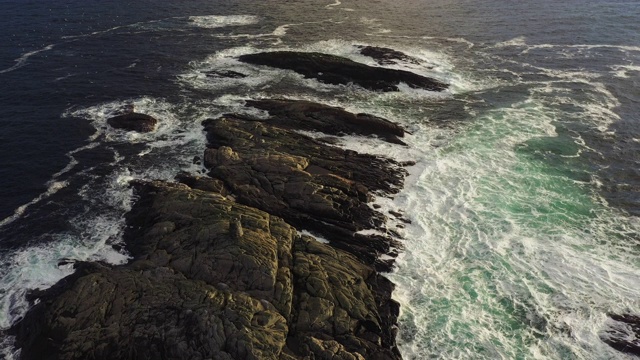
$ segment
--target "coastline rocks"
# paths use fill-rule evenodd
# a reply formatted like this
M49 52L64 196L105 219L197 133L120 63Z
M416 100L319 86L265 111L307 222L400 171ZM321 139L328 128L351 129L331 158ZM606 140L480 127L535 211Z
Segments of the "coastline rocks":
M324 105L307 101L262 99L264 100L248 100L245 105L268 111L270 115L268 123L281 128L311 131L317 131L332 135L338 135L353 134L367 136L374 135L385 141L402 145L407 145L399 138L404 136L405 132L404 128L397 124L382 118L368 114L355 114L348 112L341 108Z
M246 120L230 114L219 119L206 120L204 124L209 144L204 156L204 163L211 177L220 180L239 203L257 208L283 218L292 225L318 234L330 240L334 246L349 251L365 263L377 266L380 271L390 271L390 264L379 260L380 255L389 253L401 245L391 237L380 235L363 235L355 233L361 230L378 230L383 233L387 231L384 227L385 216L367 205L373 194L392 194L398 191L406 172L398 163L392 160L360 153L331 146L291 130L271 125L271 120Z
M347 113L341 109L303 102L262 100L251 104L272 112L270 119L249 119L231 115L203 122L209 143L203 158L211 177L179 173L175 182L132 181L137 201L126 217L125 246L132 258L128 264L115 266L83 262L75 263L76 272L47 290L32 292L30 301L39 300L10 330L21 350L21 359L267 359L396 360L402 358L395 344L399 304L390 298L395 285L378 272L391 270L399 244L384 227L385 216L367 204L373 196L397 193L407 172L393 160L340 149L301 134L298 130L323 131L329 134L350 133L381 136L402 136L403 129L383 119ZM328 244L299 233L305 229L327 238ZM375 230L380 235L362 235L358 230Z
M640 316L628 314L609 314L608 328L600 334L600 338L606 343L615 349L619 351L635 355L636 356L640 356Z
M158 120L151 116L146 114L139 113L133 112L125 114L116 116L108 119L107 123L114 128L127 130L128 131L134 131L143 133L150 132L154 131L156 127Z
M152 267L140 261L126 266L113 268L96 264L78 271L74 279L68 279L60 295L50 294L40 297L41 302L34 307L16 329L17 343L21 348L21 359L160 359L164 358L183 359L278 359L287 333L286 320L272 307L243 293L219 290L202 282L194 281L167 267Z
M313 78L328 84L339 85L356 84L366 89L376 91L399 91L398 86L403 83L412 88L433 91L442 91L446 89L447 85L437 80L428 78L408 71L378 67L373 67L338 56L314 52L275 51L243 55L239 57L240 61L256 65L261 65L290 70L297 72L307 78Z
M394 286L371 267L361 263L353 255L301 235L281 219L262 211L232 202L220 194L191 189L187 185L155 181L135 183L140 199L126 219L131 225L125 239L133 261L126 265L114 266L92 263L78 263L77 272L36 296L41 300L11 330L16 336L22 359L157 359L161 358L198 359L399 359L394 331L398 305L389 297Z

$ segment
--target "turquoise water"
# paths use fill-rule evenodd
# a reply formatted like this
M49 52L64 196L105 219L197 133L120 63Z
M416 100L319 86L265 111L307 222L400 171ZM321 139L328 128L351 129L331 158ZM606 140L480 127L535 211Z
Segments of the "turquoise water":
M400 341L403 352L409 359L441 358L462 359L523 359L536 358L567 359L604 359L624 357L600 341L599 334L605 327L607 312L640 312L638 277L640 273L640 250L637 245L638 221L609 206L598 192L598 181L586 164L579 159L580 153L587 150L581 139L558 131L557 119L573 115L546 106L543 98L531 97L506 107L493 108L477 113L470 124L461 128L444 146L425 152L414 182L399 203L417 224L407 230L406 248L391 279L398 284L397 298L402 304Z

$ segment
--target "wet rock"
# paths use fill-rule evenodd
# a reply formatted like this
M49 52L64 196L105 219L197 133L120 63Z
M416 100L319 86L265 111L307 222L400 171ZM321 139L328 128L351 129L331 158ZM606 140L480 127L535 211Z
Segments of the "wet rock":
M114 128L145 133L154 131L156 127L158 120L153 117L149 115L140 113L132 112L120 115L108 119L107 123Z
M389 214L393 215L394 217L400 221L404 222L406 224L411 224L412 222L410 220L403 216L404 215L400 212L397 212L392 210L388 210ZM399 226L398 226L396 227L401 227Z
M628 314L609 314L609 320L607 324L607 328L600 334L600 338L606 343L615 349L619 351L635 355L640 357L640 316Z
M370 266L362 263L352 254L303 236L281 219L260 210L231 202L220 194L193 189L183 184L139 181L134 184L139 200L126 219L129 225L125 240L133 260L127 265L112 266L95 263L76 263L77 271L49 289L32 295L40 300L10 332L16 336L22 359L156 359L163 358L186 359L400 359L395 345L395 325L398 305L390 298L393 285Z
M243 55L239 57L240 61L256 65L262 65L291 70L299 73L308 78L314 78L325 83L339 85L356 84L366 89L377 91L399 91L398 86L403 83L412 88L434 91L442 91L446 89L447 85L437 80L428 78L408 71L370 66L341 57L327 54L312 52L275 51Z
M391 160L333 147L291 130L271 125L270 120L258 121L241 119L230 115L219 119L204 121L210 148L205 153L205 165L211 169L208 175L221 181L240 203L260 209L281 217L294 226L312 231L334 241L335 245L353 253L366 263L375 264L379 255L398 245L393 239L382 236L363 236L355 232L367 229L378 229L384 232L384 216L367 205L372 197L372 192L383 194L397 192L406 171L395 162Z
M277 359L285 342L288 329L284 318L277 312L264 306L260 301L245 294L221 291L205 283L191 280L169 268L151 266L143 262L135 262L127 266L113 268L98 266L78 271L78 276L65 283L59 294L48 293L40 297L40 301L13 330L17 337L17 344L21 349L21 359L159 359L163 358L184 359Z
M420 64L419 60L408 55L402 52L389 48L385 47L369 46L359 46L361 54L375 59L378 64L383 65L390 65L397 64L398 61L400 61L417 65Z
M368 136L374 135L388 142L405 145L399 138L404 136L405 132L404 128L397 124L377 116L366 114L355 114L348 112L341 108L306 101L284 100L250 100L245 103L249 106L268 111L270 116L268 123L282 128L322 132L331 135L340 135L351 134Z
M381 118L357 120L360 115L347 114L344 110L304 102L264 101L252 104L272 112L269 119L253 119L231 115L204 122L209 143L202 159L211 177L181 173L176 176L177 183L133 180L137 201L128 215L124 244L132 259L128 264L116 266L75 261L76 272L45 291L32 291L30 301L40 300L10 331L15 337L23 359L284 359L380 360L401 358L395 343L399 305L391 299L393 284L378 272L390 270L400 244L387 235L360 235L359 229L393 233L384 228L385 216L368 205L374 195L387 196L398 191L407 170L393 160L341 149L301 134L298 130L323 131L332 134L347 132L363 135L402 136L401 128ZM328 245L298 232L305 228L330 240Z
M176 176L176 180L181 183L185 184L191 188L205 191L219 193L224 196L228 195L228 192L225 187L223 182L217 179L213 179L207 176L199 176L191 174L185 172L181 172Z
M210 71L206 73L206 76L212 78L244 78L248 76L245 74L230 70L218 70L216 71Z

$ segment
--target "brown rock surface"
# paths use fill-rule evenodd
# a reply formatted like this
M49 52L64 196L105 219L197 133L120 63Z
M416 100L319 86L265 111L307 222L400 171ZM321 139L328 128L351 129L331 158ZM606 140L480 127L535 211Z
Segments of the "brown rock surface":
M378 259L383 254L392 253L399 244L388 235L357 235L356 231L370 229L384 231L385 216L368 206L372 194L387 195L398 191L406 171L395 161L337 148L295 132L295 128L337 134L343 133L370 134L361 128L370 126L367 120L332 129L331 123L352 116L342 110L311 103L281 101L253 103L274 113L272 119L259 120L230 116L204 122L210 146L205 152L204 161L212 177L178 174L178 184L156 181L134 183L139 200L127 216L126 246L133 259L126 265L115 266L93 263L76 263L77 271L48 290L32 293L40 301L12 328L23 359L328 359L337 360L400 359L395 343L395 327L399 305L391 299L393 284L377 272L391 269L392 261ZM375 119L377 135L384 138L386 129L396 137L402 129L383 119ZM330 244L321 243L293 228L312 230L330 240Z
M191 189L185 185L153 182L138 184L139 201L128 217L129 224L136 224L127 234L127 243L134 260L126 265L113 267L99 264L79 263L77 272L38 296L40 302L12 329L22 350L22 359L306 359L310 357L340 359L399 359L394 346L393 324L397 315L389 314L388 306L397 310L397 306L390 298L390 287L382 288L377 284L385 281L371 267L361 263L352 255L298 234L296 230L277 217L230 201L220 194Z
M375 229L384 232L385 216L367 205L373 193L388 194L397 192L406 171L397 163L391 160L333 147L291 130L271 125L269 121L245 120L230 115L219 119L204 121L210 148L205 151L205 165L211 169L209 175L224 182L225 186L240 203L260 209L281 217L294 226L317 233L332 241L333 245L351 252L367 264L377 264L381 270L389 270L388 264L378 261L379 255L388 253L399 244L387 236L365 236L355 233L360 230Z

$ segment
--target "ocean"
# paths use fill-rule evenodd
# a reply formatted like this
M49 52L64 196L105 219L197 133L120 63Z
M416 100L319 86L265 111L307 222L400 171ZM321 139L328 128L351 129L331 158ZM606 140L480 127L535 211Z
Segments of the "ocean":
M58 2L0 0L0 125L0 329L6 329L29 309L25 296L29 289L46 288L73 271L64 259L107 261L116 264L129 260L121 245L125 216L135 199L127 183L133 179L172 179L179 171L204 172L199 160L206 144L201 121L231 112L261 114L243 105L250 98L304 99L378 115L402 124L412 133L406 139L408 148L374 139L341 138L339 146L414 162L402 191L393 198L376 198L383 210L403 210L413 224L398 229L405 247L389 277L397 285L393 297L401 303L398 343L404 359L627 359L600 339L609 322L608 313L640 314L640 39L640 2L592 0L550 1L345 0L277 2L194 0L187 2L158 1ZM288 71L243 64L237 60L238 55L271 50L319 51L377 66L374 60L358 53L360 45L391 46L416 60L387 66L437 78L451 86L444 94L405 88L389 93L372 92L355 86L330 86ZM128 104L161 120L156 133L128 134L108 127L105 120ZM9 359L17 356L10 337L2 338L0 355ZM242 79L220 76L225 70L246 74Z

